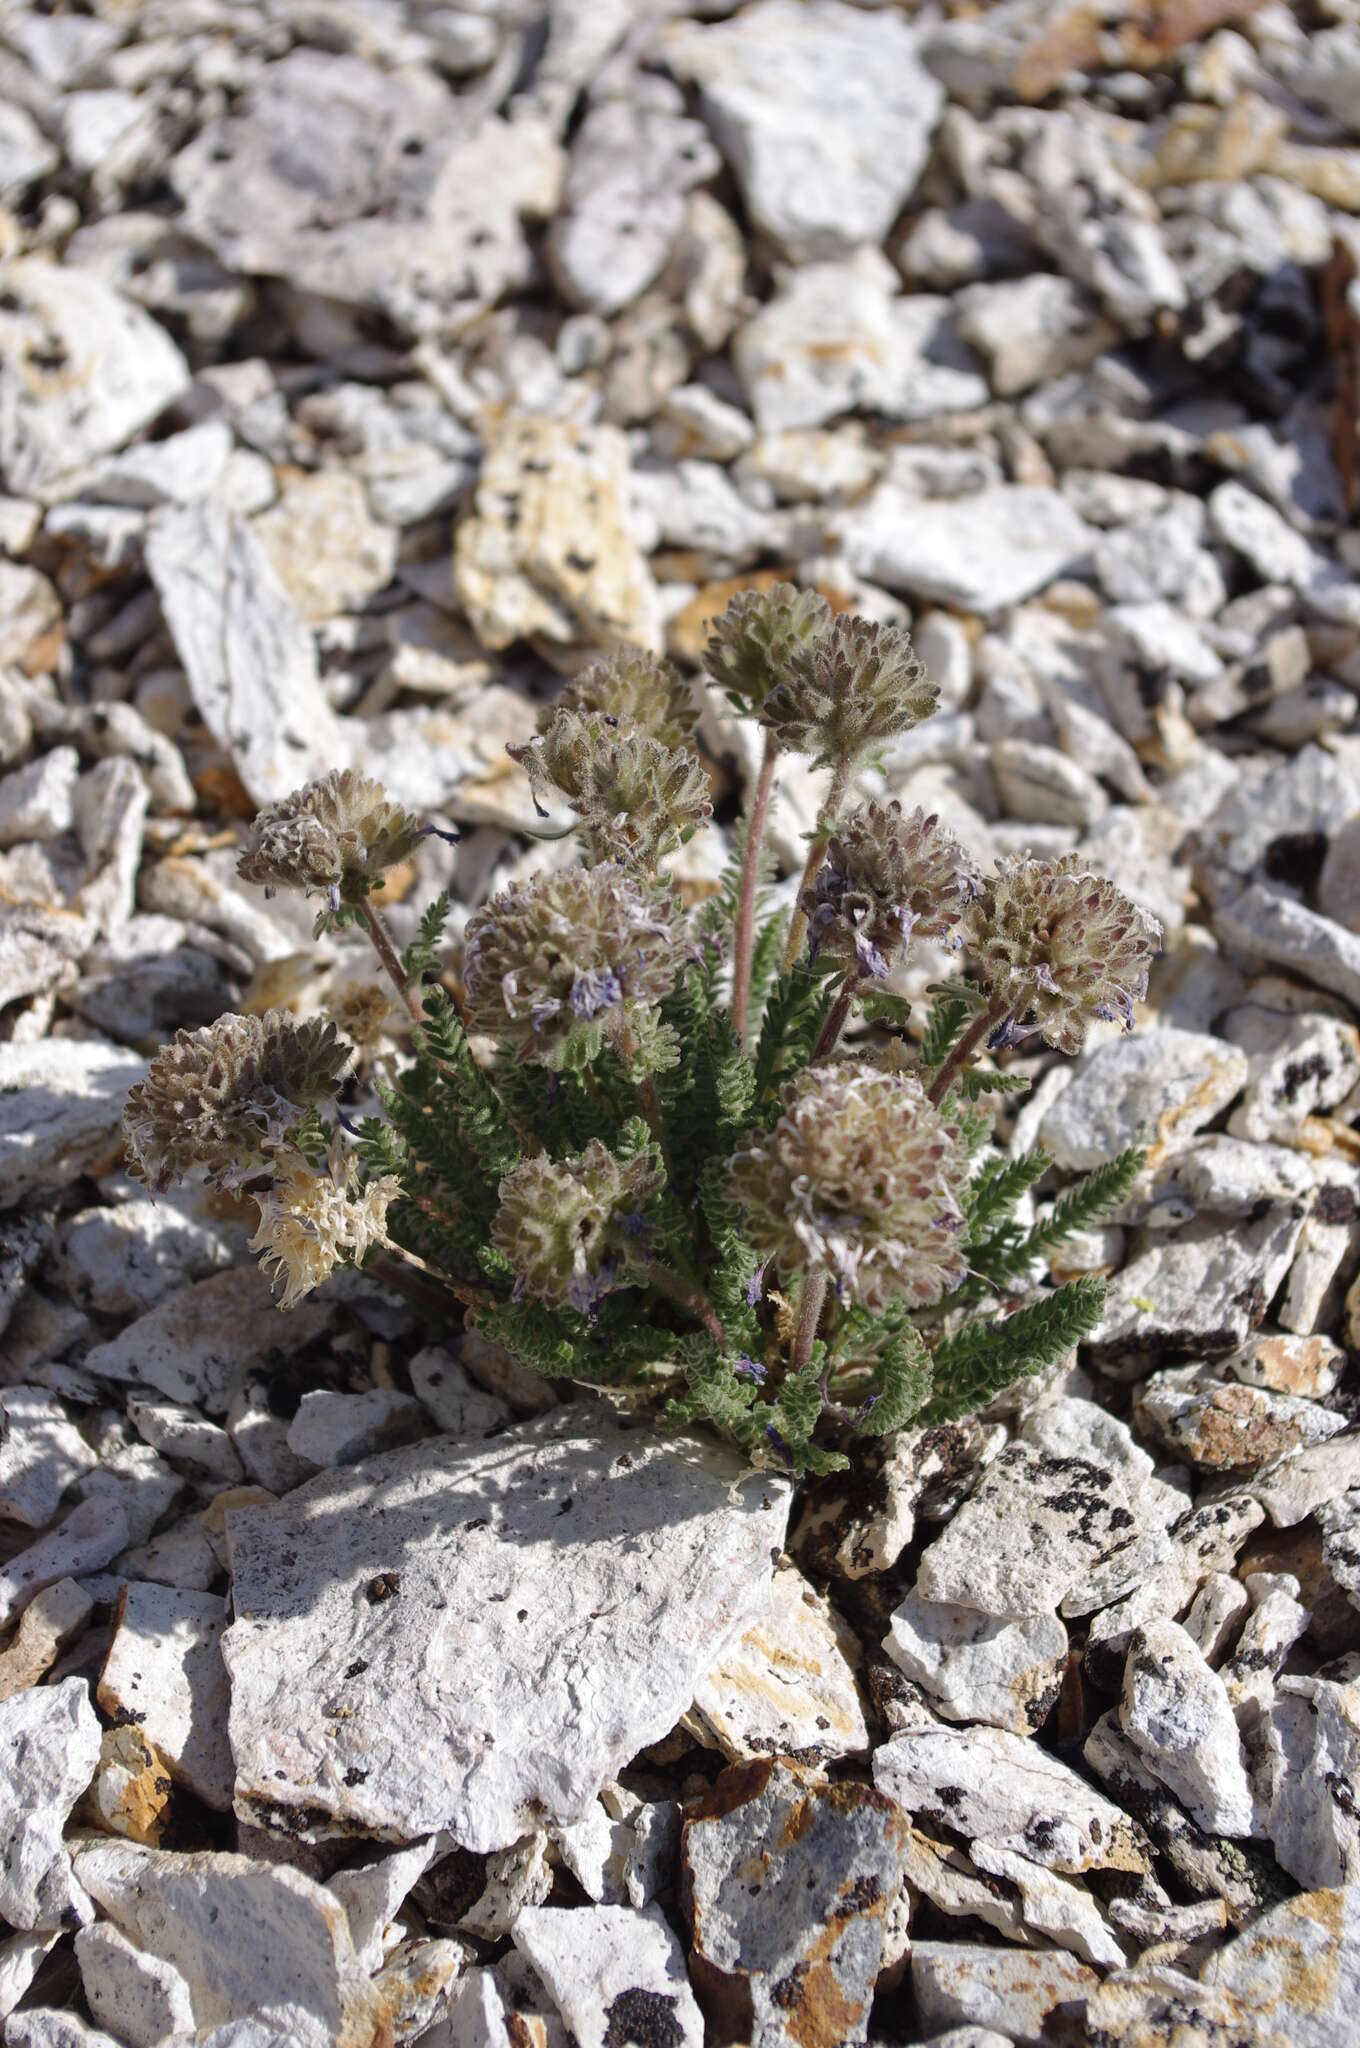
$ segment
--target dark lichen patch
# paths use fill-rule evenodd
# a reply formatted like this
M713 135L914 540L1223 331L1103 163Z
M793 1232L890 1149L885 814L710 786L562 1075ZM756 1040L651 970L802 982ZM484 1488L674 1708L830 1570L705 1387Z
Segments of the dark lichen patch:
M617 1995L606 2009L606 2027L603 2038L604 2048L683 2048L684 2030L676 2012L678 2002L675 1996L631 1986Z

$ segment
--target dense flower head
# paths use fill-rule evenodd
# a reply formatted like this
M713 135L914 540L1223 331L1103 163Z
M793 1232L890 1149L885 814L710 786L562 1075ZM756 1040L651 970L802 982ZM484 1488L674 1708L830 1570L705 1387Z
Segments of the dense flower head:
M1017 1035L1026 1027L1039 1031L1048 1044L1070 1055L1080 1051L1089 1021L1120 1019L1132 1029L1134 1003L1146 995L1149 967L1161 945L1162 929L1109 880L1086 869L1075 854L1056 859L1001 857L974 911L969 941L979 984L992 1003L1005 1008L1011 1020L1008 1035Z
M807 1068L785 1089L783 1113L775 1126L737 1153L729 1171L730 1191L743 1210L749 1241L783 1273L823 1270L830 1276L839 1296L877 1311L897 1297L917 1307L930 1305L961 1284L967 1273L961 1200L968 1178L968 1158L958 1130L929 1100L915 1076L844 1062Z
M352 1048L339 1037L333 1023L313 1019L302 1023L275 1010L261 1016L226 1015L197 1031L182 1030L152 1058L147 1077L130 1090L123 1117L129 1170L158 1193L196 1169L223 1190L236 1190L269 1163L278 1146L285 1143L306 1109L334 1097L352 1057Z
M271 1280L281 1284L279 1306L286 1311L327 1278L339 1261L348 1258L358 1265L372 1248L391 1245L386 1229L387 1208L402 1195L400 1180L385 1175L356 1192L357 1162L342 1138L330 1144L325 1165L318 1170L296 1151L279 1160L277 1173L265 1191L253 1193L259 1210L259 1224L249 1243Z
M745 712L758 711L794 653L812 646L826 634L832 622L831 608L820 594L781 581L765 591L739 591L710 626L704 656L706 669L737 708Z
M580 819L592 858L627 859L648 867L676 848L712 815L711 788L698 756L688 747L669 747L647 733L626 727L607 713L561 707L539 739L511 751L528 773L537 806L540 796L557 790Z
M520 1059L558 1069L595 1058L607 1032L618 1039L629 1030L633 1011L650 1011L674 986L686 947L678 900L670 890L615 862L542 875L499 893L468 921L464 967L467 1025L516 1048Z
M981 883L970 857L934 817L918 809L905 817L898 802L868 802L850 813L832 837L822 868L801 898L813 955L825 954L856 976L884 979L913 937L957 943L956 928Z
M844 613L834 619L824 634L791 652L780 677L760 705L760 718L787 748L810 755L819 764L853 763L864 750L920 723L935 710L939 688L928 679L905 630Z
M381 785L355 769L332 772L258 812L237 867L241 879L270 888L288 888L328 894L334 904L361 900L380 884L387 869L410 856L425 830L414 815L388 799Z
M592 1139L580 1155L556 1163L545 1153L521 1162L499 1185L500 1207L492 1225L492 1242L516 1270L516 1298L528 1295L552 1307L569 1306L586 1313L620 1277L619 1233L641 1233L643 1209L664 1182L664 1172L649 1152L621 1162L599 1139Z
M695 690L672 663L635 647L621 647L603 660L592 663L567 682L552 703L544 707L538 719L538 731L546 736L558 709L603 713L616 720L620 727L645 733L667 748L677 748L692 739L701 711Z

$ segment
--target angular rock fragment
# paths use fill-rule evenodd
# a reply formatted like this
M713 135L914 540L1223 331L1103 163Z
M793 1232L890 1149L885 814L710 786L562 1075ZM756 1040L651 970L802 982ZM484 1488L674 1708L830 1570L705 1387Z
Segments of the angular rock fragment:
M314 643L261 544L245 523L212 500L198 505L164 509L153 516L147 539L147 564L199 713L217 742L229 752L244 786L257 804L280 800L306 781L348 764L352 750L348 729L336 718L321 688Z
M356 1828L400 1842L448 1828L463 1847L484 1851L511 1844L544 1817L572 1822L635 1752L672 1729L716 1653L740 1637L768 1602L772 1553L781 1545L788 1498L783 1483L744 1472L735 1456L713 1443L686 1452L577 1408L545 1416L489 1441L438 1438L314 1480L276 1507L229 1517L236 1620L222 1642L231 1682L238 1813L278 1816L308 1834Z
M117 1608L113 1637L98 1684L98 1704L117 1724L136 1723L164 1759L173 1776L211 1807L226 1812L231 1806L234 1770L226 1733L228 1694L219 1641L227 1619L219 1597L148 1583L129 1583Z
M520 1915L512 1932L517 1949L532 1963L580 2048L612 2048L615 2043L663 2039L671 2048L703 2048L703 2023L685 1968L684 1952L658 1907L639 1913L623 1907L595 1906L577 1910L533 1906Z
M891 1629L882 1646L900 1670L921 1685L939 1713L948 1720L991 1725L1024 1737L1041 1725L1058 1698L1067 1656L1067 1631L1057 1616L1007 1617L927 1600L914 1590L892 1616Z
M1148 1151L1153 1166L1222 1112L1241 1091L1250 1073L1247 1056L1232 1045L1208 1035L1170 1029L1153 1029L1095 1047L1082 1058L1072 1081L1043 1119L1039 1139L1062 1167L1087 1172L1120 1151L1135 1146Z
M362 1394L346 1394L324 1389L304 1394L287 1434L288 1448L298 1460L313 1467L331 1467L348 1464L427 1434L429 1423L421 1403L395 1389L377 1387Z
M1332 2048L1352 2027L1360 1990L1360 1889L1352 1885L1306 1891L1273 1907L1224 1948L1209 1957L1201 1973L1204 1986L1231 1997L1233 2013L1300 2048Z
M1129 1647L1119 1719L1121 1727L1151 1771L1209 1834L1248 1835L1253 1831L1254 1805L1246 1764L1230 1699L1222 1678L1205 1661L1190 1636L1173 1621L1152 1622L1136 1631Z
M66 1578L81 1578L102 1568L129 1545L129 1523L122 1504L115 1494L103 1493L84 1500L62 1520L0 1568L0 1627L12 1620L43 1590Z
M10 1043L0 1046L0 1207L7 1207L31 1195L64 1186L82 1172L111 1166L119 1149L123 1099L127 1091L145 1072L144 1060L105 1040L50 1039L37 1044Z
M136 1946L111 1923L101 1922L78 1930L75 1951L89 2008L96 2019L132 2048L154 2048L169 2035L192 2032L194 2024L192 1996L188 1981L173 1964Z
M917 598L989 616L1029 597L1083 561L1095 535L1057 492L1038 487L1004 484L962 498L933 502L928 521L914 514L912 496L888 480L846 515L840 526L846 558L856 573Z
M31 1688L0 1703L0 1914L14 1930L51 1929L75 1926L91 1917L87 1899L74 1877L61 1834L72 1807L86 1789L99 1761L100 1731L84 1679L71 1678L56 1686Z
M694 1717L734 1762L774 1753L810 1765L864 1752L870 1744L855 1677L860 1647L853 1633L791 1563L784 1560L774 1574L770 1612L717 1660L695 1691Z
M1143 1385L1134 1410L1143 1433L1161 1438L1172 1452L1210 1470L1254 1470L1286 1453L1332 1438L1346 1428L1346 1419L1319 1406L1314 1400L1221 1380L1212 1368L1192 1367L1153 1373Z
M1046 1869L1070 1875L1093 1869L1140 1871L1147 1869L1147 1851L1136 1825L1078 1775L1032 1743L998 1729L933 1727L905 1730L874 1753L874 1783L909 1814L921 1814L935 1824L1021 1855Z
M94 1600L72 1579L62 1579L49 1586L26 1606L14 1635L0 1656L0 1702L36 1685L59 1656L81 1633L94 1610Z
M730 1768L689 1811L682 1842L683 1891L693 1931L691 1970L710 2020L723 2035L771 2048L832 2048L865 2040L874 1983L881 1962L886 1913L901 1883L908 1824L886 1796L857 1785L820 1786L781 1762L762 1761Z
M52 1520L68 1487L96 1462L95 1456L55 1399L42 1388L17 1386L0 1393L0 1522L15 1522L31 1529L42 1528Z
M1135 1239L1129 1260L1111 1282L1102 1319L1089 1341L1099 1361L1108 1368L1145 1367L1150 1355L1215 1355L1240 1348L1261 1321L1294 1256L1307 1214L1303 1200L1271 1207L1227 1232L1217 1218L1200 1219L1173 1233L1145 1230Z
M1027 2048L1049 2048L1064 2037L1081 2039L1087 2000L1100 1986L1097 1971L1061 1953L1027 1953L968 1944L914 1941L911 1955L912 1985L922 2024L935 2030L964 2025L1004 2030L1003 2038Z
M720 168L720 160L703 127L665 104L650 104L639 95L637 99L606 99L589 112L574 139L561 209L550 228L547 250L555 281L570 305L607 316L619 311L653 283L665 264L685 221L685 195L693 185L710 180Z
M87 1354L86 1370L117 1383L153 1388L172 1401L201 1406L212 1416L226 1413L235 1382L268 1351L289 1354L316 1337L330 1320L330 1309L311 1301L282 1316L261 1270L254 1266L212 1275L162 1298L156 1306Z
M1277 1680L1265 1730L1265 1826L1280 1865L1305 1887L1351 1884L1360 1868L1360 1824L1354 1792L1360 1770L1360 1658L1351 1655L1309 1676L1284 1676Z

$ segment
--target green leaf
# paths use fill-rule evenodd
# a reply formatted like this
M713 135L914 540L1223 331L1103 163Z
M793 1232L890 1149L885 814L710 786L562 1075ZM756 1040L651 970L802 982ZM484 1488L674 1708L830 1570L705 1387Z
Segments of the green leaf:
M961 980L929 985L927 992L936 998L921 1046L921 1063L927 1074L934 1074L943 1066L949 1054L982 1004L981 993L971 984Z
M969 1186L964 1204L970 1243L979 1244L1000 1224L1008 1220L1021 1197L1042 1178L1052 1164L1052 1157L1040 1147L1016 1156L989 1161Z
M779 1093L782 1086L808 1064L834 1000L835 963L825 960L816 963L798 962L790 973L780 976L770 996L756 1053L754 1108L756 1115L772 1122L779 1109Z
M873 1436L885 1436L915 1420L931 1395L934 1371L932 1356L914 1325L904 1318L896 1332L888 1337L880 1355L874 1405L855 1422L858 1433Z
M981 1315L935 1345L933 1356L934 1392L923 1414L927 1423L941 1423L971 1413L1015 1381L1059 1360L1099 1324L1105 1297L1104 1282L1087 1274L1005 1316L991 1319Z
M402 955L402 965L409 982L418 983L427 975L437 973L439 966L439 955L451 906L449 892L442 892L422 915L416 937Z

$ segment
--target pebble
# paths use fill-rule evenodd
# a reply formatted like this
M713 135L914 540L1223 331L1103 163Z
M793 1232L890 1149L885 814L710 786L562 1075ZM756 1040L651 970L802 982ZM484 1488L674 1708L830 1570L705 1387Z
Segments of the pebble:
M59 1657L82 1633L93 1612L95 1603L74 1579L63 1579L47 1587L25 1608L13 1637L0 1656L0 1701L37 1684Z
M883 1648L898 1668L922 1687L940 1714L950 1721L983 1723L1024 1737L1040 1726L1057 1700L1067 1657L1067 1631L1054 1615L1012 1618L927 1600L914 1590L894 1612Z
M36 1044L11 1043L0 1047L0 1206L6 1207L44 1191L65 1186L78 1174L111 1165L119 1149L122 1105L127 1089L143 1076L146 1063L125 1049L100 1038L46 1040Z
M243 1256L245 1232L210 1216L196 1193L173 1190L151 1204L139 1193L127 1200L76 1211L62 1225L49 1267L77 1306L106 1315L138 1316L178 1287L236 1263Z
M315 1479L277 1507L233 1515L228 1522L236 1619L222 1643L231 1683L238 1811L303 1829L344 1823L407 1841L447 1827L463 1846L484 1852L512 1843L543 1813L570 1823L638 1749L670 1732L723 1643L738 1639L769 1600L769 1554L781 1541L788 1499L780 1483L741 1473L740 1462L714 1444L685 1457L650 1437L560 1410L486 1442L439 1438ZM412 1671L439 1671L439 1690L411 1691ZM347 1717L336 1723L329 1710L343 1694Z
M1136 1629L1129 1646L1119 1718L1121 1728L1146 1765L1200 1826L1212 1834L1244 1836L1253 1832L1254 1799L1230 1698L1223 1679L1205 1660L1190 1635L1174 1621L1165 1620Z
M522 1911L512 1931L516 1949L532 1963L580 2048L612 2048L612 2044L659 2037L677 2048L703 2048L704 2026L687 1975L683 1950L657 1906L640 1912L608 1905L573 1910L538 1905Z
M1240 1094L1250 1072L1247 1056L1229 1043L1205 1034L1154 1028L1098 1045L1082 1056L1072 1081L1043 1118L1038 1137L1063 1168L1085 1172L1131 1146L1147 1150L1153 1167L1214 1119Z
M960 499L933 503L929 520L921 520L907 494L886 481L842 520L841 536L846 558L856 573L910 596L989 617L1045 588L1084 559L1095 537L1058 492L1030 486L1000 485Z
M102 1922L79 1929L74 1947L87 2001L97 2021L106 2024L116 2038L136 2048L152 2048L168 2036L192 2032L195 2023L189 1983L171 1962L140 1949L110 1923Z
M1101 1980L1094 1970L1061 1953L1027 1953L962 1943L917 1940L911 1947L912 1988L922 2024L937 2031L960 2023L991 2030L993 2022L1005 2031L1001 2038L1028 2048L1051 2048L1055 2026L1080 2025L1087 1998L1097 1990Z
M710 2022L723 2038L746 2038L764 2048L835 2048L865 2041L890 1904L901 1887L908 1823L889 1798L859 1784L817 1785L782 1760L763 1759L730 1768L688 1812L682 1842L682 1883L686 1914L693 1929L692 1976Z
M348 1394L322 1390L305 1393L287 1432L287 1447L305 1466L329 1468L347 1464L409 1441L428 1432L427 1416L421 1402L394 1389L374 1388L363 1394Z
M55 1686L26 1689L0 1703L0 1751L7 1767L0 1777L0 1912L13 1930L67 1929L92 1918L88 1900L75 1878L61 1834L71 1809L87 1787L99 1760L100 1731L84 1679L72 1677Z
M134 1723L153 1745L174 1778L216 1811L230 1811L235 1770L226 1737L228 1694L219 1641L227 1619L220 1596L134 1581L128 1585L117 1610L112 1641L99 1680L97 1698L101 1709L119 1725Z
M281 1316L267 1281L257 1266L214 1274L169 1293L115 1337L91 1348L84 1361L87 1371L117 1383L158 1392L171 1402L202 1406L210 1417L226 1414L236 1382L270 1350L289 1355L314 1339L327 1326L331 1310L312 1300Z
M1111 1283L1102 1320L1089 1340L1107 1369L1145 1366L1151 1354L1214 1355L1238 1349L1248 1340L1289 1269L1302 1231L1305 1212L1302 1202L1269 1207L1226 1234L1214 1218L1196 1220L1173 1233L1145 1230L1135 1238L1129 1261Z
M1255 2024L1260 2017L1297 2048L1329 2048L1350 2025L1360 1987L1360 1928L1357 1924L1357 1889L1352 1886L1310 1889L1272 1906L1232 1942L1208 1958L1201 1974L1204 1985L1230 1998L1234 2015Z
M440 1431L455 1435L487 1436L500 1428L510 1420L511 1408L508 1402L478 1387L457 1358L442 1346L426 1346L409 1361L412 1390Z
M42 1529L53 1519L68 1488L98 1461L59 1403L41 1387L14 1386L0 1393L0 1521L15 1522L29 1529Z
M35 1597L61 1580L82 1578L101 1569L129 1545L129 1523L123 1506L114 1493L101 1493L81 1502L60 1522L0 1567L0 1626L17 1617Z
M770 1612L716 1660L696 1689L692 1720L734 1762L777 1753L809 1766L868 1751L870 1744L854 1670L861 1658L857 1637L791 1563L784 1559L774 1573Z
M591 108L574 139L561 207L552 223L546 247L555 282L568 304L587 312L610 316L629 304L657 279L684 225L686 193L694 186L709 181L720 168L720 159L704 127L664 104L647 104L638 99L610 98Z

